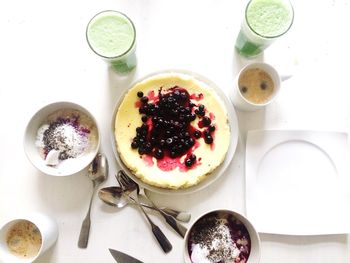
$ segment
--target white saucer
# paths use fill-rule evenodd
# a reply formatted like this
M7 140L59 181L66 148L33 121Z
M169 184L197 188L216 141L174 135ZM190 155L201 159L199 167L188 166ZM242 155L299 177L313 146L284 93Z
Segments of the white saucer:
M253 223L259 232L268 233L294 235L313 235L350 233L350 211L349 207L350 199L349 165L350 159L350 148L348 144L347 134L335 132L287 131L276 131L248 131L246 151L246 198L247 216Z

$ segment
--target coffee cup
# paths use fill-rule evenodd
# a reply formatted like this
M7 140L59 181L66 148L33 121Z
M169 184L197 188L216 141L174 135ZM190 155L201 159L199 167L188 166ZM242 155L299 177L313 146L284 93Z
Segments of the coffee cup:
M231 92L231 99L235 107L240 110L247 111L254 111L265 108L269 104L275 99L280 90L281 82L281 78L275 68L270 65L266 63L251 63L244 67L238 74L236 78L234 83L233 92Z
M9 221L2 226L0 230L0 259L5 262L16 263L29 263L34 261L51 247L57 239L58 235L58 227L56 222L51 218L46 215L39 213L32 213L18 217Z

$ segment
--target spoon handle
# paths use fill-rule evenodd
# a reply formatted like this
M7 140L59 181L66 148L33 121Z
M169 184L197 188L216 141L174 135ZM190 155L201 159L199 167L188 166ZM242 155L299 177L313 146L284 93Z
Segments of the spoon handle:
M89 208L85 218L82 223L78 243L78 247L81 248L87 248L87 244L88 244L90 230L91 222L90 215L93 197L94 197L95 190L95 186L94 186L89 205Z
M161 214L169 225L182 237L184 238L185 235L188 229L175 220L175 218L171 215L169 215L155 205L152 200L151 200L145 195L144 195L147 200L149 201L153 208Z
M187 231L187 228L182 225L178 222L176 220L173 216L166 213L161 209L157 207L151 199L146 195L145 191L143 191L143 196L151 205L157 211L163 216L166 221L180 236L184 238L185 235Z
M174 217L165 213L161 210L159 208L158 212L159 211L165 219L168 224L183 238L184 238L187 231L187 228L182 225L176 221Z
M152 231L154 235L158 241L162 248L165 253L167 253L171 251L172 250L172 246L171 244L159 227L153 224L152 225Z
M148 195L148 193L144 188L140 187L139 194L141 196L147 201L154 207L156 207L156 209L160 209L161 210L165 213L173 217L177 220L184 222L189 222L191 218L191 214L187 212L181 211L180 211L166 207L160 207L160 208L155 205Z
M160 207L160 211L161 210L167 214L172 216L178 220L184 222L189 222L191 218L191 214L187 212L183 211L178 211L170 208L164 207Z
M147 214L142 206L138 203L137 203L139 207L143 213L146 217L151 226L152 230L153 233L161 247L166 254L172 250L172 246L170 242L159 227L153 223L153 222Z
M78 243L78 247L81 248L87 248L87 247L89 236L91 222L90 217L91 216L87 215L84 220L81 227Z

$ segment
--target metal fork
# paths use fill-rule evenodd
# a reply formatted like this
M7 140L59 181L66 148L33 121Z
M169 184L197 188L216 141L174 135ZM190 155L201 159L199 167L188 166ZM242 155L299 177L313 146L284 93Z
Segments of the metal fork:
M120 170L117 175L117 179L119 183L121 182L122 184L127 186L131 189L137 189L136 196L138 195L142 195L154 208L157 211L163 216L166 221L183 239L187 231L187 228L182 225L178 222L177 222L173 216L169 215L164 212L153 203L144 192L144 189L141 187L135 182L127 176L123 170Z
M156 207L166 214L171 216L175 218L176 220L184 222L189 222L191 218L191 214L187 212L183 211L180 211L166 207ZM138 195L145 198L142 199L148 200L150 201L148 197L145 194L143 187L139 186L136 182L132 181L133 182L134 182L139 191L138 190ZM116 178L120 172L121 175L119 176L122 176L127 179L129 178L122 169L116 174ZM151 202L148 202L148 205L152 206L150 208L149 206L150 209L157 210L154 204L152 205Z
M136 203L147 219L150 225L153 233L164 252L167 253L171 251L172 250L172 246L170 242L161 230L150 218L147 214L144 209L141 205L138 200L137 191L137 187L136 183L132 184L123 177L120 175L123 173L118 172L117 176L116 176L119 183L121 187L127 190L129 192L123 192L123 195Z

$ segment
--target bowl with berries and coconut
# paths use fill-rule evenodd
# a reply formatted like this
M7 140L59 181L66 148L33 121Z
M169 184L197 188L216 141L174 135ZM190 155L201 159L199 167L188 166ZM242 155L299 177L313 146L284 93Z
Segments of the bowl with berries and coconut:
M35 113L28 123L25 131L24 140L24 146L25 152L29 160L37 169L46 174L54 176L66 176L78 173L88 166L95 157L99 149L100 141L99 132L96 120L88 110L78 104L70 102L54 102L43 107Z
M149 190L161 193L190 193L205 187L217 179L225 171L233 156L238 142L238 128L236 114L232 105L224 93L212 82L200 75L190 72L177 70L160 72L149 75L135 82L117 102L111 124L114 153L119 164L133 180Z
M184 243L184 263L223 262L256 263L260 262L260 239L257 231L248 219L240 213L226 209L216 209L203 214L193 221L185 236Z

